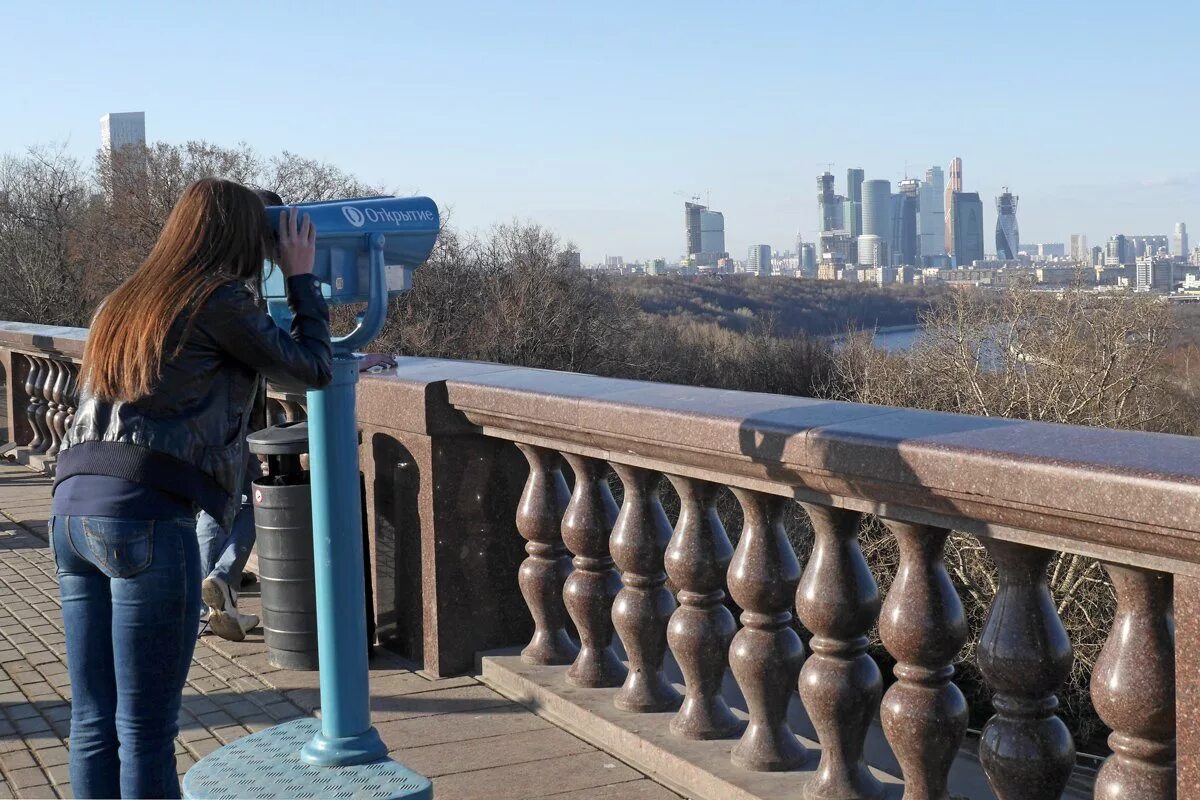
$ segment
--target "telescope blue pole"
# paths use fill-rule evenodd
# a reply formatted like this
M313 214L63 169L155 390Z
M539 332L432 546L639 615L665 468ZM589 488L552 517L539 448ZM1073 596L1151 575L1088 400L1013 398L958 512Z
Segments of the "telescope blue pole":
M308 392L313 535L321 707L321 731L303 748L302 759L319 766L346 766L385 758L388 750L370 722L366 624L365 619L361 505L355 408L359 356L337 353L333 363L333 381L325 388Z

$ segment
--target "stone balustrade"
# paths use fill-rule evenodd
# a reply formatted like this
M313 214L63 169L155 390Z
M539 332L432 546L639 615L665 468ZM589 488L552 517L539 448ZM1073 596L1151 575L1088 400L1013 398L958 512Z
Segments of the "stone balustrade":
M695 797L909 798L996 797L1006 800L1083 796L1071 782L1076 747L1055 709L1072 663L1072 647L1047 587L1046 566L1055 551L1101 560L1116 589L1117 617L1091 680L1092 701L1111 732L1111 754L1093 781L1095 798L1137 800L1200 797L1200 731L1195 710L1200 688L1200 439L973 417L800 398L663 385L485 364L409 358L393 373L362 378L358 405L380 640L440 675L477 670L559 722ZM996 564L999 583L975 652L996 711L967 750L967 704L955 683L955 667L969 631L943 555L951 530L979 538ZM8 380L10 431L34 441L57 422L13 424L13 405L41 392L33 418L69 415L72 355L50 338L37 347L0 327L0 351ZM899 566L883 598L857 540L863 515L879 517L899 546ZM797 553L782 523L798 506L814 532L810 552ZM716 501L727 488L737 497L741 527L726 529ZM875 630L895 663L886 677L867 650ZM281 398L277 416L299 415L301 398ZM679 502L673 521L661 501L669 486Z
M0 377L4 381L3 419L6 438L0 445L5 455L25 463L44 468L52 464L73 417L78 396L78 371L87 329L28 325L0 322Z

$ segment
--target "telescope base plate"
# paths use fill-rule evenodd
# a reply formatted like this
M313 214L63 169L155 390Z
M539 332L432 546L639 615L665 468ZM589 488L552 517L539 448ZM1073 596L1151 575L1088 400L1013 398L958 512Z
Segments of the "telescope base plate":
M320 720L304 718L275 726L237 740L214 751L189 769L183 780L183 795L190 800L233 800L237 798L352 798L366 800L432 800L432 786L428 779L386 757L369 763L336 767L315 766L302 760L301 752L320 731Z

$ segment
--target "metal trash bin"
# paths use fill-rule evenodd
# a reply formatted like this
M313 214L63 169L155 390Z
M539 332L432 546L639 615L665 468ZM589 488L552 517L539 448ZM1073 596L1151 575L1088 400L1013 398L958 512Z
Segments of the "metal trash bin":
M252 489L264 637L270 663L279 668L295 670L318 670L318 652L311 499L308 472L301 467L300 456L308 452L308 430L306 421L277 425L249 435L247 441L251 452L268 458L267 476L254 480Z

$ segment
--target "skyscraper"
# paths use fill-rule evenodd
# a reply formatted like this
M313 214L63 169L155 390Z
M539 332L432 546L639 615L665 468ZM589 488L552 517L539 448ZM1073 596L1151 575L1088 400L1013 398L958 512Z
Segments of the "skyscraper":
M1189 254L1189 244L1186 224L1182 222L1178 222L1175 226L1175 231L1173 239L1174 248L1172 254L1178 257L1187 258Z
M801 243L799 248L800 264L800 271L803 276L811 278L816 276L817 264L815 244L809 243Z
M837 197L834 192L834 177L830 172L825 172L817 178L818 194L818 228L820 232L835 230L842 227L840 220L842 213L841 203L842 199Z
M1124 263L1131 263L1138 257L1145 255L1157 255L1161 252L1168 253L1170 249L1170 236L1163 234L1158 235L1125 235L1128 250L1125 256L1128 260Z
M864 170L860 168L849 168L847 172L847 200L855 204L851 207L847 207L847 211L853 210L853 219L849 216L845 216L844 225L850 232L852 236L856 237L862 233L862 188L865 176Z
M978 193L957 191L952 194L951 212L954 226L952 247L955 265L964 267L984 258L983 210L981 200Z
M701 235L700 214L707 208L697 203L685 202L685 218L686 246L685 255L690 256L701 252Z
M750 247L747 260L747 271L754 274L762 276L769 276L772 274L771 263L771 249L769 245L759 244Z
M996 205L998 214L996 229L996 248L997 258L1001 260L1015 260L1020 249L1019 238L1019 231L1016 216L1016 211L1019 198L1008 191L1008 187L1003 187L1002 194L996 198Z
M894 195L892 228L891 257L892 265L913 266L919 262L918 212L919 204L920 181L911 177L900 182L898 194Z
M145 145L145 112L107 113L100 118L101 142L102 149L109 155L128 145Z
M1111 237L1106 244L1104 254L1103 266L1119 266L1129 263L1134 263L1134 259L1130 257L1130 248L1124 235L1118 234Z
M945 244L946 254L954 255L953 243L954 239L954 220L953 193L962 191L962 159L957 157L951 160L949 182L946 187L944 208L945 212Z
M1072 234L1070 238L1070 252L1072 260L1078 263L1085 263L1089 261L1091 257L1091 252L1088 247L1087 236L1083 234Z
M847 198L854 201L861 202L862 198L862 187L865 177L865 173L863 169L859 168L851 168L847 170Z
M700 212L700 252L708 256L712 256L712 264L717 258L728 257L725 248L724 221L722 213L705 209Z
M884 264L887 263L886 247L892 235L891 224L891 186L889 181L876 179L863 182L863 236L875 236L879 239ZM859 263L863 262L864 255L859 253Z
M942 169L936 165L927 170L924 183L920 186L918 210L919 255L923 258L943 255L945 251L945 214L944 177Z
M852 237L856 237L862 233L862 205L861 200L857 201L848 198L842 202L843 212L843 222L844 228Z

